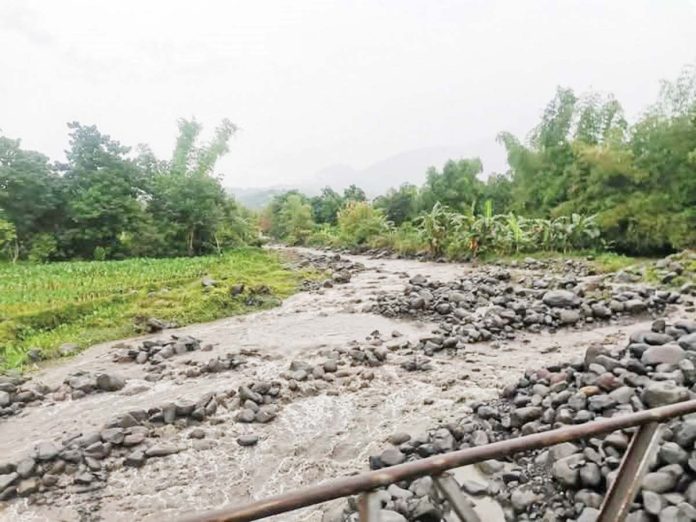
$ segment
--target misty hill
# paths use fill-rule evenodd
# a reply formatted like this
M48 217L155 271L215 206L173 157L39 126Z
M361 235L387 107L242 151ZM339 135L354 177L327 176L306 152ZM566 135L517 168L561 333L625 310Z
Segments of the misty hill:
M380 195L392 187L397 187L405 182L421 185L425 182L427 169L432 166L439 168L449 159L458 159L472 156L471 147L441 146L439 147L429 147L411 150L400 153L377 162L363 169L356 169L344 164L333 165L320 170L314 177L314 183L319 186L324 186L328 185L336 189L342 189L352 184L356 184L372 196Z
M419 186L425 182L427 169L432 166L441 168L447 160L475 156L471 151L479 150L485 162L486 151L481 145L474 146L449 146L427 147L402 152L379 161L360 170L344 163L327 166L316 173L305 182L294 186L277 186L253 188L231 188L227 189L242 203L249 208L260 208L270 201L274 195L295 188L309 195L318 193L322 187L328 186L340 191L352 184L362 187L371 198L382 194L390 188L399 186L404 183L412 183Z

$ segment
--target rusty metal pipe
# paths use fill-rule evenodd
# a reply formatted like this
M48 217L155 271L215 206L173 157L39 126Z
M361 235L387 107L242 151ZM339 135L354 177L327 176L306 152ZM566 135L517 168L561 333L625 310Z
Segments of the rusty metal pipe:
M541 448L655 422L663 422L672 418L696 412L696 399L674 404L577 425L557 429L493 443L482 446L464 449L409 462L387 468L332 480L240 506L234 506L184 517L180 522L243 522L255 520L371 490L404 480L409 480L428 475L437 475L449 469L506 456L513 453Z

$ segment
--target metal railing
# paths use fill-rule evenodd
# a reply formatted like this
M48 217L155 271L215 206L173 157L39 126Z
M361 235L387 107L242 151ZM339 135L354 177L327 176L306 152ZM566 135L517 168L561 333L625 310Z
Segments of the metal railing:
M696 399L683 402L520 437L438 455L352 476L332 480L240 506L234 506L184 517L181 522L246 522L284 513L360 493L359 510L361 522L379 522L380 499L373 490L401 481L432 475L437 488L463 522L476 522L480 520L468 499L462 495L460 488L452 476L446 474L447 470L488 460L504 457L514 453L538 449L629 428L638 427L624 456L615 479L604 498L597 522L619 522L624 520L637 493L660 438L660 424L670 419L696 412Z

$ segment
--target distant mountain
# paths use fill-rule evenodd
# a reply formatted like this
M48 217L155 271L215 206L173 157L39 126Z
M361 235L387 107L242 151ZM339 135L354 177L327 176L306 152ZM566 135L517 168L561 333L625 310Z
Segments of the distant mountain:
M474 156L469 147L443 146L439 147L430 147L406 151L377 162L363 169L357 170L350 166L343 164L332 165L317 172L310 183L320 186L330 186L337 190L345 188L351 184L355 184L364 189L369 195L374 196L381 194L392 187L397 187L405 182L421 185L425 182L427 169L432 166L441 168L447 160Z
M227 188L242 204L253 209L262 208L277 194L296 188L309 195L318 194L321 188L328 186L340 192L353 183L365 190L369 197L375 197L386 192L390 188L399 186L404 183L410 183L420 186L425 182L427 169L432 166L441 169L446 161L479 156L484 159L492 152L485 141L475 146L448 146L428 147L401 152L361 169L357 169L347 164L341 163L328 166L317 172L305 182L294 186L284 186L280 185L260 188Z

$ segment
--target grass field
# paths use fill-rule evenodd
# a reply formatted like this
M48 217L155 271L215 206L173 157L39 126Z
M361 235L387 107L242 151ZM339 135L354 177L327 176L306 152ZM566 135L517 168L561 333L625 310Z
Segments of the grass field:
M249 248L229 252L221 256L163 259L134 259L123 261L85 262L69 262L40 265L32 264L0 264L0 368L20 367L26 363L26 352L32 348L39 348L46 359L56 356L58 348L63 343L75 343L84 348L94 343L128 336L138 332L147 318L152 317L182 325L209 320L272 306L296 291L300 281L312 274L295 272L286 266L276 253ZM245 292L233 296L230 287L241 283L245 284ZM217 283L212 287L203 287L202 277L210 278Z

